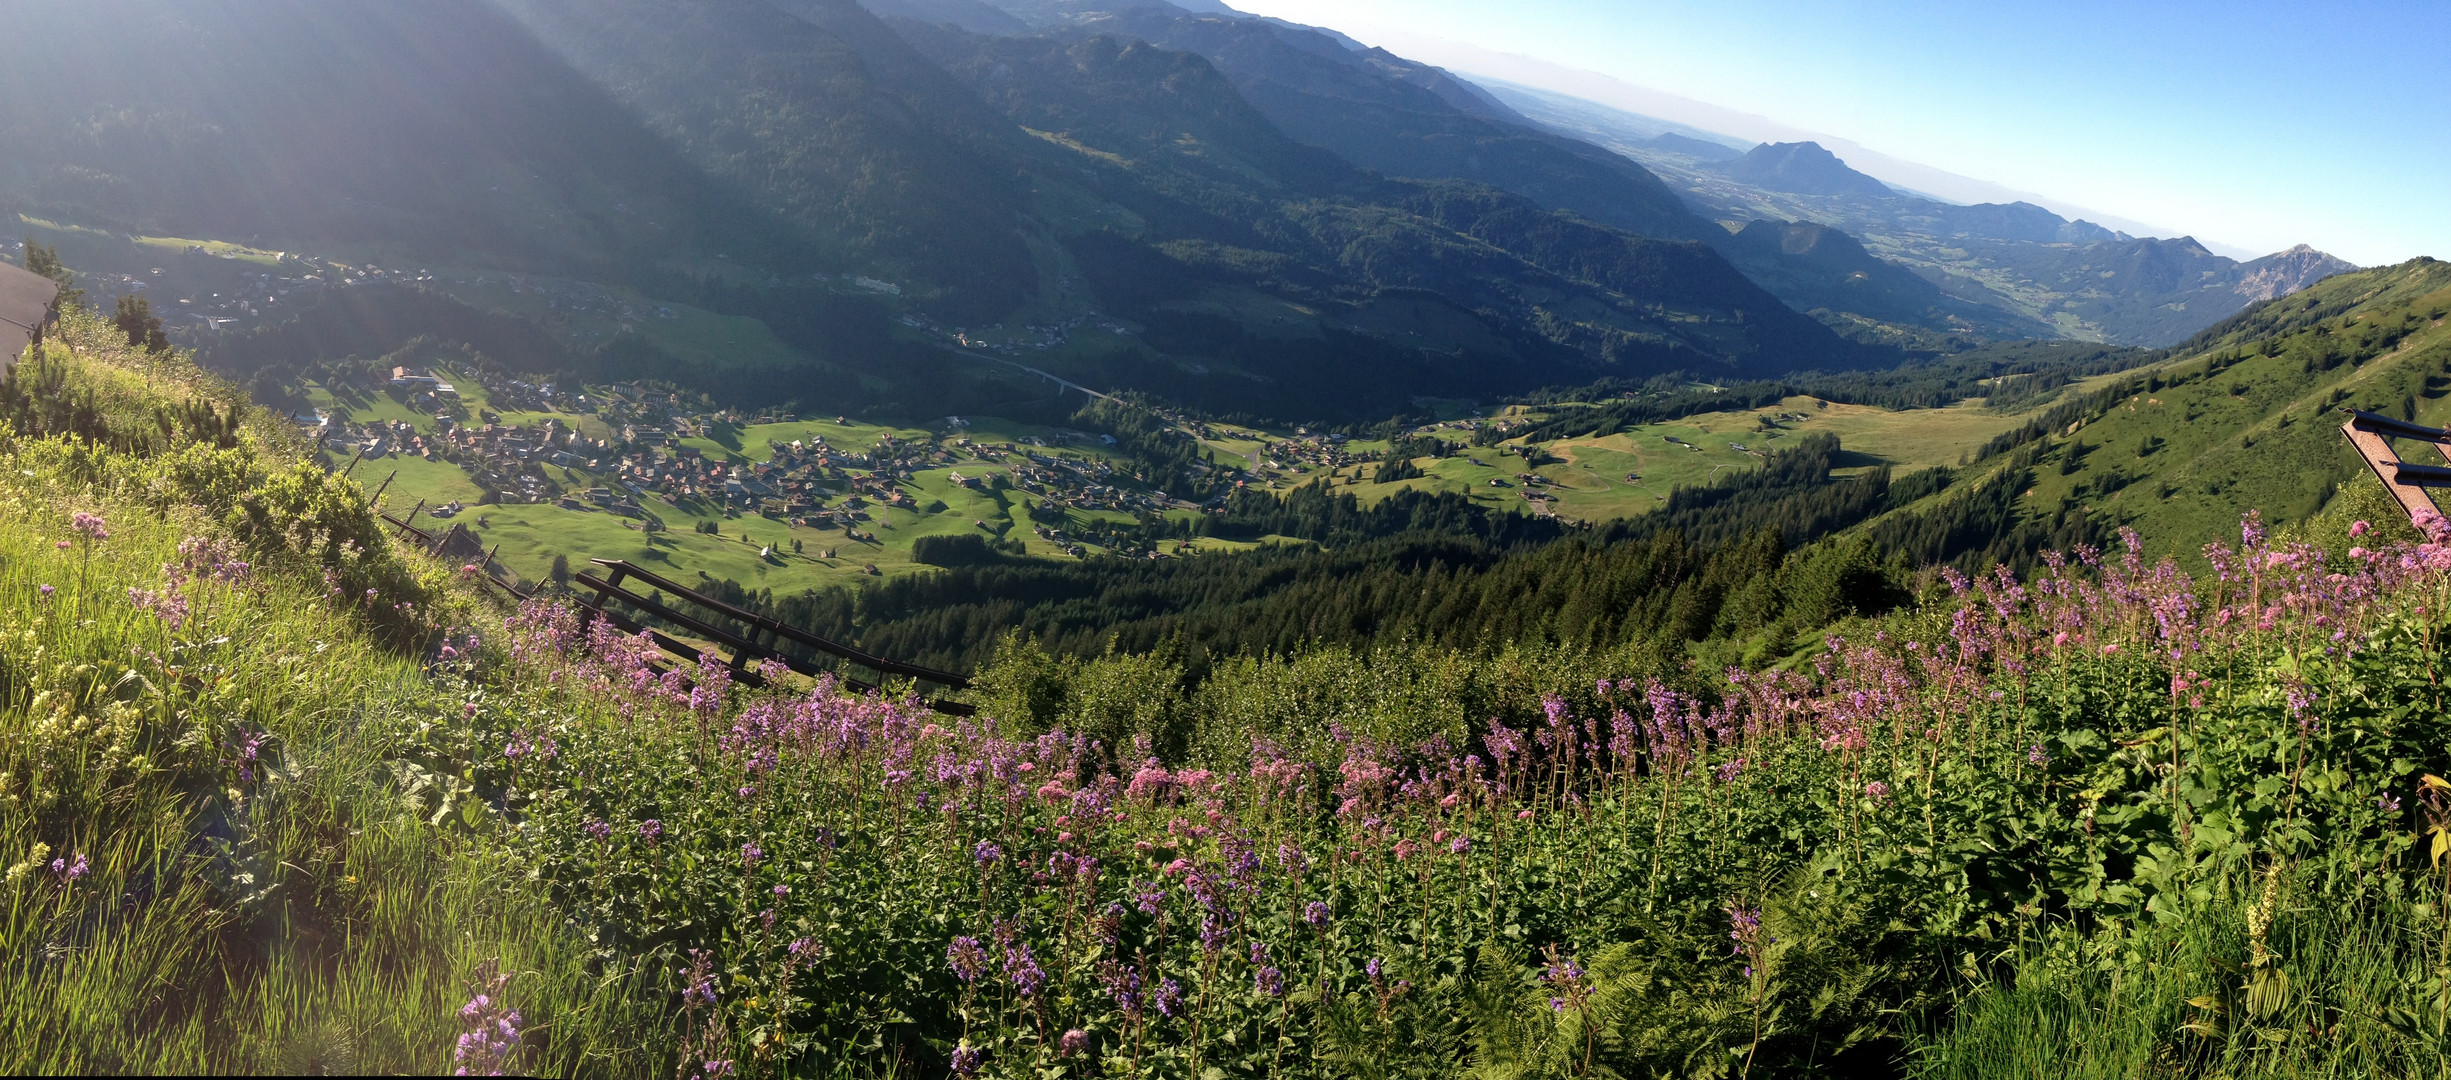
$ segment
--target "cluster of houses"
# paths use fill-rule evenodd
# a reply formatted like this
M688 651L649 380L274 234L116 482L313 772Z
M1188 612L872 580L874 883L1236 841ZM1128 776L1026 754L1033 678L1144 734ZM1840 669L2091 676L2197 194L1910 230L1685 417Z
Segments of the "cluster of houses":
M1089 459L1028 452L1011 466L1012 484L1053 504L1083 511L1117 511L1136 514L1162 512L1176 505L1165 493L1139 490L1116 485L1116 469L1103 459Z
M676 395L632 385L565 391L549 383L505 382L485 387L486 407L471 419L445 376L401 367L389 371L389 383L415 396L443 401L430 422L337 422L319 413L309 433L339 454L369 459L406 454L457 465L501 502L551 503L572 510L645 518L647 501L785 520L797 528L839 529L855 540L882 508L925 510L911 482L916 472L936 470L961 489L1019 488L1058 508L1155 514L1184 505L1097 456L1059 448L1102 438L1074 431L991 444L959 434L944 440L881 439L874 447L830 446L821 434L788 443L769 442L767 460L753 462L683 444L725 426L776 423L789 418L691 411ZM495 409L522 411L587 411L610 422L609 439L590 438L559 416L524 425L504 424ZM1331 439L1292 442L1287 452L1349 460ZM1076 537L1054 541L1079 549Z
M1266 468L1275 472L1315 468L1338 469L1361 463L1365 458L1346 450L1346 436L1338 434L1314 435L1306 428L1298 428L1295 438L1263 443L1260 451Z

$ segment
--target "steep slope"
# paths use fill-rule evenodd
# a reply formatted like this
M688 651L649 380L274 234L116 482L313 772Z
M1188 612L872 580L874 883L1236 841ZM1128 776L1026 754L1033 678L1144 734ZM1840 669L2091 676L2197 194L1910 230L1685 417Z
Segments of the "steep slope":
M1478 87L1443 72L1311 27L1251 18L1193 16L1160 4L1083 4L1053 9L1037 5L1014 6L1054 37L1117 34L1199 54L1215 65L1256 109L1297 140L1333 151L1355 164L1395 176L1467 180L1501 188L1554 210L1566 210L1640 235L1704 240L1739 265L1740 271L1792 307L1830 309L1820 318L1852 337L1941 351L1960 346L1968 334L1984 338L2050 336L2053 329L2037 321L1983 311L1967 302L1927 300L1907 305L1861 284L1864 267L1796 256L1779 246L1730 247L1727 232L1701 219L1649 171L1620 154L1543 131ZM1895 281L1905 273L1891 266L1874 274ZM1828 169L1869 182L1829 158ZM1726 147L1685 138L1684 143L1739 154Z
M1538 130L1479 90L1433 67L1411 62L1379 49L1355 51L1316 31L1242 18L1195 17L1139 7L1078 24L1087 32L1128 35L1168 48L1198 53L1217 67L1253 106L1294 139L1331 150L1355 164L1394 176L1466 180L1483 183L1638 234L1677 239L1704 239L1710 228L1649 171L1620 156Z
M728 396L921 415L1046 399L1029 377L969 351L976 327L1009 339L1027 324L1033 364L1088 385L1149 390L1220 409L1313 419L1393 412L1417 396L1480 397L1616 372L1825 370L1881 361L1784 307L1704 248L1634 235L1494 189L1387 179L1283 132L1210 62L1189 53L1076 34L1006 40L908 20L909 38L850 0L443 0L420 6L290 0L113 0L39 15L35 25L69 47L6 67L13 205L123 263L106 269L123 292L150 286L159 242L114 233L250 240L345 267L406 259L452 269L346 294L249 268L224 275L265 293L238 329L288 364L387 354L439 323L481 334L491 362L578 377L666 377ZM1497 110L1438 73L1374 55L1349 84L1460 123ZM758 319L786 347L757 379L673 365L731 351L724 316ZM173 55L182 36L208 32L230 55L158 72L111 43L130 39ZM505 268L556 279L550 299L468 299ZM636 317L678 304L699 308L713 340L680 342ZM613 314L579 317L563 302L606 287L625 293ZM1676 206L1637 166L1617 162L1619 189ZM1517 141L1550 154L1560 141L1530 132ZM1008 28L987 14L947 7L941 13ZM199 195L175 182L192 156ZM106 103L80 114L70 90Z
M1018 17L980 0L862 0L863 6L882 17L905 18L932 25L952 25L974 33L1011 34L1027 32L1031 26Z
M2000 532L2017 521L2054 520L2077 514L2091 521L2095 537L2124 524L2140 531L2152 551L2192 560L2207 542L2234 538L2239 516L2254 508L2276 525L2310 518L2367 469L2339 432L2343 409L2357 408L2434 425L2451 422L2451 327L2451 264L2423 258L2397 266L2337 275L2293 296L2257 305L2184 343L2174 358L2046 415L2025 432L1997 441L1978 481L1938 500L1930 521L1963 520L1977 532ZM1890 541L1920 557L1954 558L1958 551L1935 548L1935 529L1893 525ZM2409 443L2401 451L2424 463L2432 451Z
M1741 367L1859 362L1845 345L1752 285L1704 246L1628 235L1483 186L1383 180L1277 131L1199 56L1116 39L992 38L905 27L929 53L1039 140L1033 174L1074 187L1130 212L1124 224L1097 217L1060 225L1058 232L1088 278L1125 311L1180 332L1184 315L1232 309L1253 291L1311 306L1312 316L1442 351L1463 347L1528 362L1559 346L1594 363L1657 368L1701 364Z
M2266 301L2290 295L2332 276L2359 269L2353 264L2301 244L2288 250L2242 264L2237 269L2234 291L2251 301Z
M161 235L250 239L268 246L363 245L406 260L491 259L514 265L611 266L695 250L766 251L795 260L822 249L815 235L750 208L726 185L713 183L596 86L481 0L444 0L408 5L351 0L101 0L12 10L0 50L0 190L17 211L108 228Z
M821 229L887 280L907 280L957 318L999 316L1037 293L1036 267L1016 223L1021 207L1004 160L1009 130L861 8L845 0L798 0L779 6L756 0L685 0L664 5L615 0L500 0L529 30L643 114L650 126L703 168L751 192L774 212Z

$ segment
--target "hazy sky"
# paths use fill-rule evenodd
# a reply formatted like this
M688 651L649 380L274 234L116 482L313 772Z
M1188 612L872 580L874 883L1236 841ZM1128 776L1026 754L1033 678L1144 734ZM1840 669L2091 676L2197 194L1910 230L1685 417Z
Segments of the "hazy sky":
M1759 0L1228 0L1238 9L1336 29L1372 44L1441 39L1551 62L1849 139L1876 151L2241 248L2271 252L2302 241L2366 266L2427 254L2451 259L2451 0L2274 3L2269 0L2072 0L2068 2Z

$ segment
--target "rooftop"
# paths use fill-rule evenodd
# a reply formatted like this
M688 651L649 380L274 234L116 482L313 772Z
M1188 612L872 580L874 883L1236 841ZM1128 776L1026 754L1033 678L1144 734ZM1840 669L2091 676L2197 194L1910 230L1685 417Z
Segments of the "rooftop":
M50 279L15 266L0 263L0 372L6 371L25 350L46 318L60 287Z

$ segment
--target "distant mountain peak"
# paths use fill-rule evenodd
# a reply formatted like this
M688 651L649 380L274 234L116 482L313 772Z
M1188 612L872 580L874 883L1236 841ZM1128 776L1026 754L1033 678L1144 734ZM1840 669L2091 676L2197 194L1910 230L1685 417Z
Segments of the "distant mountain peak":
M2300 291L2327 277L2360 269L2355 265L2301 243L2286 250L2241 265L2237 293L2250 302L2271 300Z
M1893 197L1897 193L1877 179L1857 171L1818 143L1809 141L1792 143L1767 143L1759 145L1721 167L1731 179L1766 189L1794 194Z

